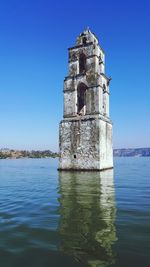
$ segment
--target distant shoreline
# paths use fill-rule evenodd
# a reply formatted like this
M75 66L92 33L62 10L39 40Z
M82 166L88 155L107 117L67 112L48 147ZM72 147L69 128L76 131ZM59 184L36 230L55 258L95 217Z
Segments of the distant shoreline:
M50 150L42 150L44 151L36 150L29 151L27 150L17 150L9 149L3 148L5 149L0 149L0 159L11 159L30 158L55 158L59 157L59 153L55 152L53 152ZM150 157L150 148L131 148L127 149L114 149L113 151L114 157Z
M59 157L59 154L55 152L53 152L49 150L45 150L41 151L37 150L38 151L32 150L33 151L23 150L13 150L5 149L1 149L0 152L0 159L12 159L29 158L54 158Z
M150 157L150 148L128 148L130 149L123 148L125 149L121 148L123 149L114 149L113 153L114 155L114 157Z

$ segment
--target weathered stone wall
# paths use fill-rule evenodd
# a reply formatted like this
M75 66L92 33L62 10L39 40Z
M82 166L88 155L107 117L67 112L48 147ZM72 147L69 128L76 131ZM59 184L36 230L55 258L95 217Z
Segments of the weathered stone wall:
M66 116L70 117L74 115L75 115L76 111L76 103L75 99L76 97L76 92L74 91L68 91L70 92L64 93L64 116L68 117Z
M113 165L113 159L112 142L112 124L109 122L102 120L100 120L100 137L99 141L100 149L100 169L111 168Z
M112 148L111 144L112 140L112 135L111 131L113 126L108 122L104 121L98 117L96 118L92 118L73 120L65 120L60 123L60 152L61 156L60 159L60 169L96 169L98 170L112 167Z
M101 69L101 64L99 64L99 58L95 55L86 59L86 71L84 75L82 74L77 74L79 68L78 64L80 63L76 59L76 63L71 61L69 71L69 76L65 78L64 83L64 117L70 117L74 116L77 112L77 90L78 86L80 83L84 83L87 87L88 89L86 93L86 114L93 114L98 113L103 114L109 117L109 80L105 75L104 73L100 73ZM79 54L78 48L75 54L77 59L78 59L78 55L76 55L77 51ZM82 48L81 52L84 49ZM105 86L105 91L104 89Z
M61 155L60 164L60 168L73 169L87 169L85 168L94 169L99 169L100 166L99 163L99 120L91 119L83 119L85 120L78 119L80 120L68 121L62 121L60 125L60 151Z

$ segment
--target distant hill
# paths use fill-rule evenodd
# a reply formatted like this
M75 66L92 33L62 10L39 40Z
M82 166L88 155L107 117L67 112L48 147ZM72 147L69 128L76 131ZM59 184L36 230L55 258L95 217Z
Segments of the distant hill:
M58 153L53 152L49 150L39 151L40 150L36 151L32 150L33 151L21 150L14 150L4 149L0 149L0 159L12 158L16 159L21 158L49 158L49 157L53 158L58 157Z
M150 148L131 148L127 149L114 149L113 153L115 157L150 157Z

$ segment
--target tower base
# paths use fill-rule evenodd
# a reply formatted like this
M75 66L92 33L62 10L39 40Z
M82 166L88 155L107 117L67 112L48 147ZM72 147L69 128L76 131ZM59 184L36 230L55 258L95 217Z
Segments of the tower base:
M66 119L60 122L60 154L59 169L60 171L65 170L65 171L69 170L74 171L100 171L114 168L113 167L113 162L112 139L112 124L110 120L104 120L98 116L96 117L83 117L76 119L77 118L69 120Z
M88 172L86 171L93 172L98 172L105 171L113 169L113 167L109 167L111 168L99 169L62 169L58 168L58 171L62 172L65 171L78 172L76 171L83 172Z

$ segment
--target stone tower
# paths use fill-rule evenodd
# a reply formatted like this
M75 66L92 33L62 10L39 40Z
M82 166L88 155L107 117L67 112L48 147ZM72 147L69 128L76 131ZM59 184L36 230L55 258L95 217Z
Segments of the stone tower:
M64 80L64 114L63 119L60 123L60 135L59 139L60 143L60 155L59 170L102 170L112 168L113 166L112 137L112 123L109 117L109 85L110 79L105 74L105 57L103 49L99 45L97 37L88 28L78 37L74 47L69 48L69 74Z

